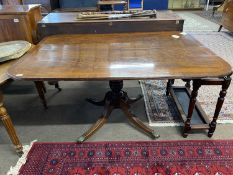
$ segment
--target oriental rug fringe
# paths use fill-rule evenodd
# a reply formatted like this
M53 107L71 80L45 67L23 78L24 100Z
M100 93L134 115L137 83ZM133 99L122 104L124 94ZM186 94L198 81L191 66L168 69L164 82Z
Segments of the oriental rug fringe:
M187 175L226 175L233 174L233 140L217 141L199 141L171 141L137 142L98 142L78 144L74 143L34 143L26 157L27 159L17 173L20 175Z

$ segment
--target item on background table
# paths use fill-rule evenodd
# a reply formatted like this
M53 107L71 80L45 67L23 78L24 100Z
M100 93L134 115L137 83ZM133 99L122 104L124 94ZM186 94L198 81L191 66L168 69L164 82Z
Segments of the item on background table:
M145 10L141 11L141 10L139 11L116 11L98 12L87 12L79 13L77 17L78 20L93 20L110 19L114 19L131 18L140 18L144 17L148 18L156 18L157 11L155 10Z

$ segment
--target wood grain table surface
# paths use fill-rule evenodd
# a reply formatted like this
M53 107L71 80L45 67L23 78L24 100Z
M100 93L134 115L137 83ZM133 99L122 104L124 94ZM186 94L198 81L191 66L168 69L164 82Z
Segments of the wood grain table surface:
M208 49L196 40L190 35L182 35L177 32L156 32L152 33L135 33L113 34L94 34L72 35L58 35L50 36L42 40L35 48L30 51L14 65L8 70L8 74L14 79L35 80L99 80L127 80L150 79L185 79L212 78L223 77L231 74L232 70L231 66L221 58ZM179 38L175 38L171 35L179 36Z

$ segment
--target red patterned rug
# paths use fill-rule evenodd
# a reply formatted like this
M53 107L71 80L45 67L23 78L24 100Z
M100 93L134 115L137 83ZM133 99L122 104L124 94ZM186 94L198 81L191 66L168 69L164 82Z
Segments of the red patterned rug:
M142 142L98 142L78 144L72 143L34 143L27 156L27 161L20 169L20 175L185 175L183 174L192 175L228 175L233 174L233 140L229 141L164 141Z

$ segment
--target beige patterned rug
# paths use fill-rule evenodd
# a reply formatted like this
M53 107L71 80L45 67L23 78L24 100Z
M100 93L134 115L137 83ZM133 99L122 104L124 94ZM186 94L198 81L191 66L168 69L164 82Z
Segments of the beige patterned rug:
M218 11L215 12L214 16L211 14L213 13L212 9L207 11L206 10L200 11L194 11L193 13L202 17L210 21L220 25L221 24L222 12Z
M166 86L166 81L162 80L150 80L146 81L141 81L141 85L144 96L145 103L147 115L151 126L174 126L181 125L181 121L177 110L174 102L171 97L167 97L165 94ZM192 32L191 34L199 41L218 55L224 59L233 66L233 37L230 33L224 32ZM209 117L212 118L217 100L221 87L219 86L202 86L199 91L198 99L201 105ZM218 123L233 123L233 86L232 83L228 90L227 96L219 117ZM174 85L185 85L181 80L177 80Z
M178 11L177 14L185 20L183 29L185 32L190 31L195 31L193 32L201 31L199 32L206 31L218 31L219 27L219 25L211 21L196 14L185 11Z

